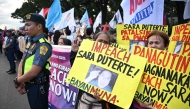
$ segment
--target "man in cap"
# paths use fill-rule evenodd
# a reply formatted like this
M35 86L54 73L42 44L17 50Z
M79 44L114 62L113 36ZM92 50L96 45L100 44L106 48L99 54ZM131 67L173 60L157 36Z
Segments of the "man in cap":
M45 19L40 15L36 13L30 13L32 14L27 14L24 19L25 19L25 29L26 33L30 38L29 42L27 44L21 61L18 68L18 74L14 81L14 84L20 94L25 94L27 91L27 95L28 99L31 109L48 109L48 94L49 84L48 82L50 73L48 69L49 69L49 59L52 54L52 48L51 46L45 38L43 32L43 31L45 27Z
M7 30L6 32L7 38L6 42L4 43L6 43L4 48L3 49L5 53L5 55L6 55L10 65L10 69L6 72L10 74L16 73L15 67L16 69L15 65L15 61L14 63L15 58L14 54L15 52L15 48L16 42L15 38L10 34L12 34L10 30Z

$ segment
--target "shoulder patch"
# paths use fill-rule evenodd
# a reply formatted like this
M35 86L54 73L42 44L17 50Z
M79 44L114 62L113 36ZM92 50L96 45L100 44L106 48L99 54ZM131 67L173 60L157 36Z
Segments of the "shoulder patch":
M12 39L10 39L10 42L12 42Z
M48 49L46 46L40 46L40 53L41 55L45 55L47 53Z

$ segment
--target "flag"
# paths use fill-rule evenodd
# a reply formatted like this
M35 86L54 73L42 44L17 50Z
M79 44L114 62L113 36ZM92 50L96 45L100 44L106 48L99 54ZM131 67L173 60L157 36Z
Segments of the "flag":
M115 15L116 19L117 19L117 23L122 23L123 22L122 19L121 15L119 10L118 10Z
M73 28L71 27L76 26L75 20L74 17L74 8L70 9L70 10L63 13L60 21L55 24L54 25L55 30L59 30L68 26L70 27L68 28Z
M109 23L110 27L115 28L116 28L116 24L121 23L123 22L121 16L119 9L114 15L112 19Z
M60 0L54 0L54 1L50 8L48 13L46 22L46 26L48 29L49 31L51 29L52 25L60 21L61 19L62 14Z
M39 14L44 17L44 8L42 8L40 12L37 14Z
M3 32L2 31L2 36L6 36L6 32L7 28L6 25Z
M107 30L107 24L105 24L103 30L103 32L106 32Z
M123 10L123 16L124 24L148 24L161 25L163 24L164 4L164 0L141 0L141 2L136 2L136 0L123 0L121 4L121 6Z
M117 20L116 15L114 15L114 16L110 22L109 23L110 27L115 29L116 28Z
M90 16L89 20L91 25L93 24L92 18Z
M186 2L186 6L185 6L183 18L186 19L190 19L190 0L189 0Z
M95 34L96 28L100 25L98 24L102 24L102 12L100 10L100 12L96 18L95 23L94 21L93 30Z
M88 28L92 27L90 25L90 23L87 10L86 11L82 17L80 21L82 23L86 25L87 25Z
M44 8L44 19L47 14L48 14L49 8Z

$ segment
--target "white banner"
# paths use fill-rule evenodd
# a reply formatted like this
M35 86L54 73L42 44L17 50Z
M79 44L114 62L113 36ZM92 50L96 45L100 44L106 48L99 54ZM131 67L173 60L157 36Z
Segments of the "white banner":
M164 0L123 0L121 4L121 8L122 7L124 12L124 16L123 21L124 19L124 24L149 24L162 25L163 23L163 18L164 4Z
M55 30L59 30L68 26L71 28L74 26L76 26L75 20L74 17L74 8L70 9L69 11L67 11L64 13L62 15L61 21L55 24L54 25Z

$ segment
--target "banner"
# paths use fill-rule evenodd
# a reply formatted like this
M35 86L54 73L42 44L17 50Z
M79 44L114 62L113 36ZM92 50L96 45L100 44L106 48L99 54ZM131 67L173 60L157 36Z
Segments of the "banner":
M188 22L187 24L183 24L174 26L172 28L172 33L169 46L168 49L168 51L173 53L180 54L188 56L190 56L190 25Z
M144 46L146 45L147 37L147 36L151 31L156 30L162 31L166 33L168 33L168 26L166 25L158 25L142 24L118 24L117 27L117 43L120 44L128 46L130 48L128 48L131 54L133 48L135 44L139 45Z
M134 55L144 57L148 59L148 62L145 67L144 70L140 83L136 92L135 97L136 98L144 102L148 102L153 101L153 107L156 109L189 109L190 105L190 57L176 54L174 54L164 51L154 49L140 46L135 46L134 52L133 50Z
M80 47L71 70L68 76L66 81L71 85L72 85L88 93L93 94L93 96L96 91L99 91L100 97L100 98L113 104L117 105L126 109L129 108L133 100L134 96L136 90L142 74L143 72L144 67L147 61L146 59L138 56L132 55L130 53L103 43L90 41L91 40L83 40L83 41ZM136 61L137 60L141 61L140 62L140 63Z
M19 47L21 52L24 53L24 51L26 47L26 39L24 37L20 36L21 37L19 43Z
M152 24L161 25L163 24L164 6L164 0L123 0L121 4L121 8L122 6L124 13L123 11L123 16L124 24Z
M66 83L65 81L69 72L71 67L70 64L70 55L71 47L67 46L53 46L53 50L52 55L50 59L51 68L50 69L51 73L50 78L50 84L48 100L49 102L49 108L52 109L74 109L74 107L78 91L78 89Z

